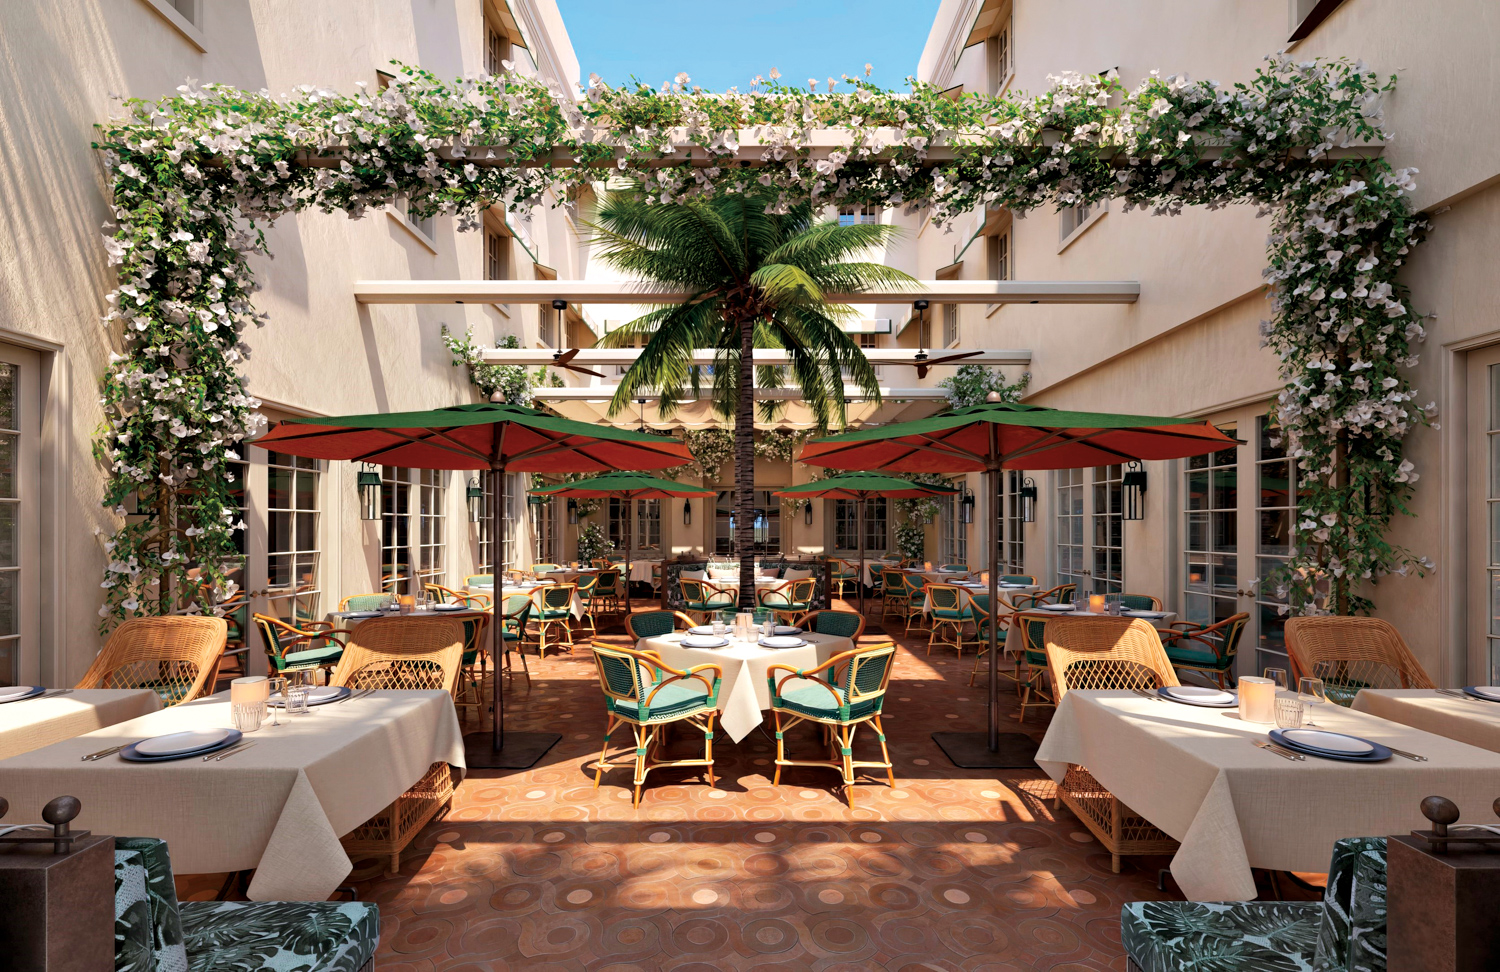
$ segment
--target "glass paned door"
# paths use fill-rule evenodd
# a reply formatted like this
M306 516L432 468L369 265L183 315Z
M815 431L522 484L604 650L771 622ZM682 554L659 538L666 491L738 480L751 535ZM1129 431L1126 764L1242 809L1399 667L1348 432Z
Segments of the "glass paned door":
M1183 461L1183 488L1184 528L1182 620L1209 626L1233 615L1238 611L1238 543L1239 477L1237 448L1230 448L1209 455L1191 457ZM1220 426L1228 435L1234 435L1234 426Z
M1281 436L1270 428L1267 416L1261 416L1257 423L1258 456L1256 462L1257 489L1256 524L1257 575L1263 581L1258 587L1255 605L1257 631L1255 672L1270 667L1290 670L1284 637L1286 615L1281 610L1286 598L1277 595L1277 584L1264 582L1290 558L1295 541L1298 489L1296 461L1286 456Z
M1122 509L1123 495L1122 482L1124 466L1113 465L1092 468L1093 489L1092 522L1092 593L1123 593L1123 528Z
M1093 593L1121 592L1124 586L1123 569L1122 465L1060 470L1055 473L1056 583L1076 584L1078 597Z
M29 350L0 345L0 685L37 684L41 677L42 655L40 613L42 609L41 526L42 517L38 457L41 429L41 356Z
M1056 513L1057 584L1076 584L1081 595L1092 591L1090 574L1085 553L1084 469L1067 469L1057 471L1055 493Z
M23 544L20 535L23 518L23 493L20 457L22 451L20 385L20 366L0 360L0 684L15 685L20 679L22 639L20 615L21 609Z
M412 469L384 466L382 472L381 590L392 593L410 593L411 557L409 524L411 479Z

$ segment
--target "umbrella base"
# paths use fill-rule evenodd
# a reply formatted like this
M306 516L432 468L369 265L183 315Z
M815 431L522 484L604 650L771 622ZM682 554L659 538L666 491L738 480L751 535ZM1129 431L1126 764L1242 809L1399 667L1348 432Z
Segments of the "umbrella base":
M493 746L493 733L488 731L473 733L464 736L466 765L468 769L525 769L534 766L550 748L562 739L561 735L556 733L505 730L503 748L496 750Z
M930 735L954 766L967 769L1036 769L1035 757L1040 744L1024 733L1006 732L999 733L999 745L996 751L989 750L987 732L935 732Z

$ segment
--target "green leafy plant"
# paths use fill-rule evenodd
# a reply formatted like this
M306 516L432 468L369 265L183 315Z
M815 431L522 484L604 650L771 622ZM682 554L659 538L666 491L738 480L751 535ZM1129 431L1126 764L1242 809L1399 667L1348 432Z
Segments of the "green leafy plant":
M586 564L598 559L607 557L615 552L615 546L608 538L602 524L591 522L580 528L577 544L577 556L579 561Z
M953 375L939 382L939 386L947 390L950 405L955 408L962 408L985 403L992 392L998 394L1000 402L1018 402L1030 382L1031 374L1025 371L1015 383L1008 383L1000 369L974 364L960 365Z

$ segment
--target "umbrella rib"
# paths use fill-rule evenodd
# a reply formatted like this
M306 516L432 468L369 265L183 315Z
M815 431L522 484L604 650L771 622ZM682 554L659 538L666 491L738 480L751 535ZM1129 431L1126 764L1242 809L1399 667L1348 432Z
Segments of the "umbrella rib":
M394 429L373 430L405 441L401 443L387 445L354 458L348 461L365 461L406 444L424 445L470 458L486 459L486 456L459 443L457 447L406 434Z

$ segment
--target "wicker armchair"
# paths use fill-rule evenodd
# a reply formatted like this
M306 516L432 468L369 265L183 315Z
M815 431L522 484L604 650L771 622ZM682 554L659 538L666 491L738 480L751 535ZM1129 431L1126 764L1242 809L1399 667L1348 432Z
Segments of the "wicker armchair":
M1046 651L1053 684L1059 703L1072 689L1154 689L1180 684L1155 629L1144 620L1107 618L1055 618L1045 626ZM1178 843L1122 803L1081 766L1069 765L1058 789L1058 801L1068 806L1111 854L1113 872L1120 873L1121 856L1174 853Z
M671 633L680 627L685 629L693 626L697 623L683 612L660 610L654 611L633 613L625 619L625 629L630 638L637 642L644 637L659 637Z
M1026 610L1046 604L1065 604L1073 602L1076 591L1076 584L1063 584L1046 591L1029 594L1019 594L1012 600L1017 610Z
M759 591L757 595L758 604L762 607L769 609L779 622L791 625L799 624L801 619L811 610L816 583L815 578L803 578L788 581L776 587Z
M487 667L491 647L489 629L492 615L485 613L456 618L463 626L463 650L460 676L454 692L455 706L461 710L473 709L477 716L483 717L484 710L484 689L493 676Z
M1036 578L1032 575L1010 574L1002 574L998 581L1003 584L1022 584L1031 586L1035 586L1036 582ZM985 579L987 583L987 577Z
M945 572L958 571L969 572L969 566L965 563L950 563L941 565L939 569Z
M736 606L737 597L734 591L719 587L709 581L686 578L679 578L679 585L685 612L691 617L696 618L695 623L704 623L714 614L722 610L731 610Z
M573 602L578 586L571 584L555 584L540 588L533 592L536 605L531 617L537 622L537 650L539 659L544 659L546 648L551 647L570 652L573 645L572 623L573 619ZM556 633L560 628L561 634L549 642L548 635Z
M830 576L834 591L834 595L840 598L844 597L846 586L851 586L857 591L861 583L859 568L858 564L844 559L830 558L831 571Z
M150 688L156 692L165 706L174 706L212 692L220 659L227 641L228 625L224 619L204 616L135 617L124 621L112 632L105 645L75 688L80 689Z
M1436 688L1394 626L1382 619L1361 617L1296 617L1286 621L1285 638L1294 678L1315 677L1322 679L1328 699L1348 707L1362 688Z
M871 582L870 598L884 600L884 575L887 565L879 562L868 564L868 570Z
M922 575L914 573L904 573L898 575L905 596L900 602L899 616L905 621L905 634L910 635L914 621L918 631L929 629L924 608L926 597L926 580Z
M492 572L487 574L481 574L467 575L464 580L465 587L481 586L486 587L493 587L495 584L495 576Z
M394 617L367 620L356 629L330 681L331 685L361 688L409 690L442 689L455 694L462 672L464 648L464 626L457 619ZM340 839L346 853L353 859L376 856L389 856L389 874L399 870L401 854L422 828L448 806L455 787L448 763L434 763L416 784L365 823Z
M821 610L812 613L804 618L803 627L815 633L828 634L848 638L856 644L865 627L865 618L857 612L837 610Z
M905 582L907 575L891 565L883 565L881 569L882 618L893 616L903 619L908 605L909 589Z
M532 565L531 571L534 575L538 575L542 573L554 571L561 569L561 565L552 563L536 563Z
M1014 674L1004 673L1015 680L1020 698L1018 721L1023 723L1029 708L1055 708L1057 701L1055 685L1049 684L1050 675L1046 645L1046 625L1056 619L1052 614L1019 612L1010 618L1011 630L1017 633L1014 641L1007 639L1004 646L1014 657Z

